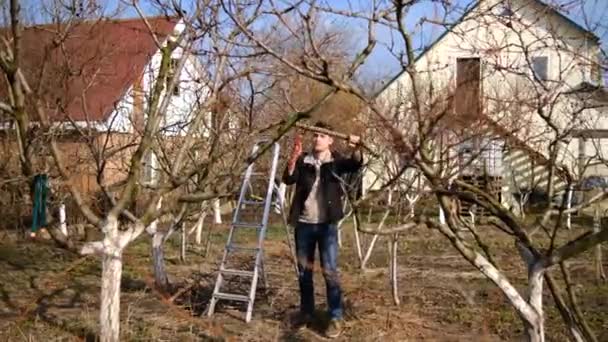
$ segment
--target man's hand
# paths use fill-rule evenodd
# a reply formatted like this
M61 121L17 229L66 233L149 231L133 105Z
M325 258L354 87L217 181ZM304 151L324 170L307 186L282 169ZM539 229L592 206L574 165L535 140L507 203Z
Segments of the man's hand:
M355 135L349 135L348 142L348 146L351 147L358 147L359 145L361 140L359 136Z
M288 162L288 170L291 175L295 169L295 165L298 159L302 153L302 138L300 134L296 134L294 141L293 149L290 158Z

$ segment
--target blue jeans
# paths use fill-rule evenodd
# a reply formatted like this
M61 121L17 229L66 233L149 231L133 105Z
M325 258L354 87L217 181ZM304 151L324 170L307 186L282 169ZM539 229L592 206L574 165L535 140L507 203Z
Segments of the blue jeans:
M317 244L319 248L321 265L326 284L328 309L329 313L331 319L342 319L342 294L337 267L338 250L337 233L337 226L328 224L316 224L298 223L295 232L296 251L298 262L300 294L301 300L301 312L307 314L313 314L315 305L313 278L313 268L315 256L315 251Z

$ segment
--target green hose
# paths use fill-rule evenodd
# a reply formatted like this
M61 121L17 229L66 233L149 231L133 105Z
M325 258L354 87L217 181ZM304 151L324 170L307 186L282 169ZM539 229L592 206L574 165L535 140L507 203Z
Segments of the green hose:
M33 198L32 228L30 229L35 233L39 229L47 226L46 217L46 204L47 188L48 176L45 174L39 174L34 177L33 184L34 191Z

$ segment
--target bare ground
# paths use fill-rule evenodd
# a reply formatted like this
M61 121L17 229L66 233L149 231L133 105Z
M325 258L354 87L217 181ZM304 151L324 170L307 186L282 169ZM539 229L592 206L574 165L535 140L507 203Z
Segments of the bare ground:
M497 288L463 260L438 232L427 230L416 230L402 236L399 248L400 307L393 304L389 284L386 241L380 238L367 271L360 271L349 228L347 227L340 258L341 276L345 295L346 327L339 341L517 341L522 339L522 325ZM212 239L212 248L206 258L199 246L189 246L186 262L179 262L177 237L167 244L167 266L176 291L183 290L174 302L153 289L149 252L149 239L144 238L127 249L123 279L121 336L124 341L324 341L322 332L325 324L325 287L319 271L315 278L318 316L313 328L302 332L295 332L291 325L299 303L296 277L282 228L270 228L266 246L266 267L268 275L268 288L259 287L252 323L244 323L244 307L225 302L218 304L215 315L209 319L204 315L215 280L215 271L222 252L225 227L217 227ZM59 249L46 242L14 241L4 238L0 245L0 339L10 341L95 341L97 327L100 263L93 257L82 258ZM608 341L608 285L594 283L591 256L587 254L574 261L572 273L577 282L579 299L584 313L600 341ZM507 237L488 232L497 262L520 287L526 284L523 266ZM549 341L565 341L567 337L549 293L545 299L547 310L547 332ZM247 284L236 281L230 283L233 289L243 291ZM568 234L581 234L581 229Z

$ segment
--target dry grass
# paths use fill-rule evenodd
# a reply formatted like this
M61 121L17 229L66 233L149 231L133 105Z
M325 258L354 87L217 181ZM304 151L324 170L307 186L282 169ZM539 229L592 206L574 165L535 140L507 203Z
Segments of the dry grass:
M346 307L346 328L340 341L484 341L519 340L522 334L521 323L496 287L460 258L443 237L434 231L420 230L403 237L400 248L399 278L402 304L398 307L392 304L387 265L386 241L380 240L366 272L359 272L350 234L345 234L340 259ZM323 341L325 291L322 277L318 271L315 278L319 317L312 330L297 334L291 327L291 320L298 309L297 283L282 229L274 228L269 231L266 253L269 288L258 292L253 321L249 324L243 323L244 307L221 302L212 318L202 317L210 296L226 229L216 229L210 254L205 259L197 246L190 246L186 264L178 261L177 239L167 244L167 266L176 289L194 283L191 289L184 292L173 304L151 288L151 268L149 262L149 244L146 238L129 247L125 257L122 302L122 338L126 341L189 341L237 340L242 341ZM98 302L100 265L94 258L83 259L46 244L19 241L0 243L0 338L9 341L95 341ZM592 280L590 254L575 260L573 272L579 286L579 296L586 316L600 340L608 340L608 285L596 285ZM499 264L520 287L525 284L525 272L507 237L487 232ZM567 337L549 294L546 295L548 341L564 341ZM245 289L247 285L236 281L231 284L236 289Z

